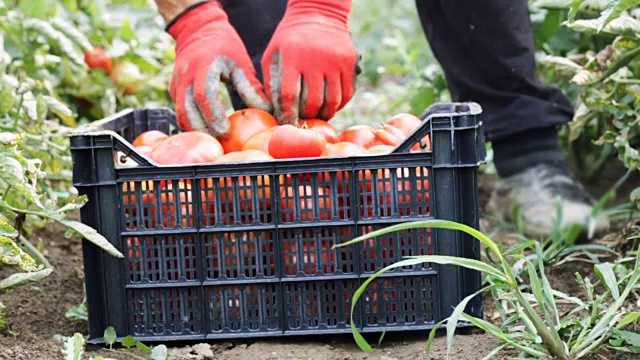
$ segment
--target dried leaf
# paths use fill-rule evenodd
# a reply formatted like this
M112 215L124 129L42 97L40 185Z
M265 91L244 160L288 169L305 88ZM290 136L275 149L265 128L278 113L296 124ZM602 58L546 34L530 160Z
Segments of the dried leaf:
M575 74L571 80L571 82L579 86L584 86L589 85L593 83L599 78L599 74L595 72L587 70L580 70Z

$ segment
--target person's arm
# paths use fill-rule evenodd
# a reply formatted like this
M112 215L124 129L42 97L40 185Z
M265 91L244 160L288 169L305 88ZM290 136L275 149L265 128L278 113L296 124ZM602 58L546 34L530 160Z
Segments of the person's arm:
M202 2L202 0L154 0L158 8L158 11L164 20L167 24L174 19L180 14L190 7Z

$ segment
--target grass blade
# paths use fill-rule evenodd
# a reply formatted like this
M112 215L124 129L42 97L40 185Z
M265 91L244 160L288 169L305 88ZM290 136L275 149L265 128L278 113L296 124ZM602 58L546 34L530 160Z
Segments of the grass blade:
M506 334L496 326L482 319L476 318L469 315L465 313L462 313L463 318L501 340L516 348L517 349L535 357L542 357L548 355L540 351L539 350L524 346L514 341Z
M544 266L541 255L542 251L539 243L536 243L536 252L538 255L538 268L540 275L541 281L543 288L543 298L547 307L550 309L555 320L555 324L556 326L560 324L560 320L555 300L553 296L553 290L547 278L544 270ZM551 320L549 324L552 324Z
M342 247L373 238L393 232L403 230L419 228L438 228L462 231L472 236L483 243L494 252L496 256L500 259L503 269L508 277L508 282L514 286L517 286L517 282L512 273L508 271L509 265L500 250L497 244L481 232L472 227L452 221L444 220L437 220L414 221L390 226L362 235L351 240L340 244L334 244L332 248Z
M595 273L611 292L612 295L615 300L618 300L620 296L617 279L613 270L613 265L610 263L603 263L595 265Z
M430 332L426 346L426 349L425 349L427 357L427 360L430 360L430 350L438 328L440 328L444 322L448 321L449 318L445 318L436 324L432 330Z
M529 274L528 273L530 282L531 290L535 298L543 312L549 323L553 323L550 315L547 308L545 300L542 293L542 286L534 265L528 260L526 262Z
M409 256L404 258L422 260L422 262L431 262L443 265L455 265L482 272L504 282L508 281L504 274L498 271L494 268L481 261L472 259L440 255L419 255L417 256Z
M447 322L447 358L449 358L452 343L459 317L463 314L465 308L470 300L477 296L480 293L500 287L499 285L495 284L490 286L483 288L479 290L473 294L469 295L462 300L454 309Z
M636 321L640 316L640 312L632 312L624 315L624 316L616 326L617 329L620 329Z

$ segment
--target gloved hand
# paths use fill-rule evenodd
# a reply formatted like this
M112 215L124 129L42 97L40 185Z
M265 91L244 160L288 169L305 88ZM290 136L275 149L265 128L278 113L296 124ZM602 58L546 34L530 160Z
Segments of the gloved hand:
M328 120L352 98L355 88L357 52L351 38L347 22L351 7L351 0L289 0L285 14L264 53L261 63L266 93L274 106L275 116L280 122L294 124L298 119L315 118Z
M220 81L227 83L231 82L246 105L272 112L272 107L264 92L262 85L258 80L252 62L240 37L230 23L221 5L217 1L207 2L187 10L167 26L167 31L176 41L176 58L170 88L170 94L176 104L178 125L181 129L205 131L216 137L224 136L229 130L229 123L219 95Z

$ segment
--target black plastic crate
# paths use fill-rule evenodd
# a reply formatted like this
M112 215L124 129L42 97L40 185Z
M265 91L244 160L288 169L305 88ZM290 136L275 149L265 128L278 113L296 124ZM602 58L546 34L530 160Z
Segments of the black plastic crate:
M104 329L113 325L120 336L131 335L143 341L192 340L350 332L350 309L353 292L373 273L407 256L430 254L452 255L480 259L479 243L462 232L440 229L414 229L382 236L348 247L332 249L333 245L387 225L430 218L453 220L478 228L477 168L485 159L486 152L479 105L472 103L444 103L431 106L422 115L423 125L391 154L338 158L290 159L238 164L207 164L188 166L158 166L136 151L130 143L139 133L157 129L168 134L178 133L174 113L166 108L127 110L76 130L70 135L74 184L80 194L87 195L90 202L80 210L82 222L95 228L125 255L124 259L115 258L85 240L83 246L90 343L101 343ZM429 329L448 316L461 299L480 288L480 273L459 267L421 264L392 270L372 282L359 301L353 318L361 332ZM409 149L428 134L433 147L416 152ZM466 310L474 316L483 315L480 297L471 302ZM125 157L134 160L138 166L120 166Z

